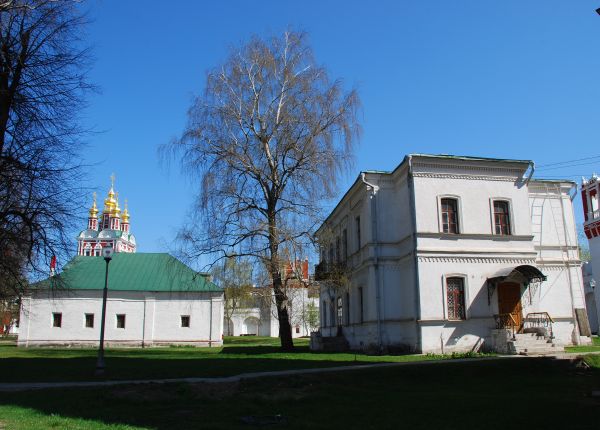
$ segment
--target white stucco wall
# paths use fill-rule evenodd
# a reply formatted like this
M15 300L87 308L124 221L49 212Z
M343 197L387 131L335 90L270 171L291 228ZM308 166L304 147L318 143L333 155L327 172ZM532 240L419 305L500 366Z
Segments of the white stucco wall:
M202 346L215 346L222 345L223 322L223 306L222 293L196 293L186 292L180 293L109 291L106 310L105 341L107 345L120 346L153 346L175 344ZM18 339L18 346L59 345L97 345L100 334L102 303L102 291L88 290L73 290L53 293L46 291L36 292L22 301L20 331ZM62 314L62 327L52 327L52 316L54 312ZM94 328L85 327L85 313L94 314ZM117 328L116 314L125 314L125 328ZM185 315L190 317L190 327L181 327L181 318Z
M548 312L555 320L556 343L589 343L589 338L581 337L576 329L573 309L585 307L572 203L569 196L573 184L524 181L528 163L417 158L412 167L413 204L408 162L391 173L366 173L365 180L378 188L374 198L371 189L359 177L320 230L334 239L346 227L350 239L355 237L355 227L350 221L361 215L362 248L357 250L351 243L348 261L350 283L344 291L334 291L321 284L321 332L323 336L335 336L338 332L337 322L330 318L330 305L340 295L350 294L350 319L341 329L352 348L362 348L375 344L403 346L425 352L444 352L476 350L490 340L491 332L495 327L494 315L498 313L497 291L492 290L488 300L487 280L501 271L523 265L537 266L549 278L539 286L521 287L523 318L530 312ZM448 321L446 305L446 280L450 276L459 276L465 279L466 320ZM444 234L442 230L440 200L444 196L458 199L459 234ZM494 229L493 200L509 201L511 235L497 236ZM358 287L363 287L363 321L359 320ZM377 228L377 243L371 241L373 228ZM372 222L372 212L377 214L376 223Z

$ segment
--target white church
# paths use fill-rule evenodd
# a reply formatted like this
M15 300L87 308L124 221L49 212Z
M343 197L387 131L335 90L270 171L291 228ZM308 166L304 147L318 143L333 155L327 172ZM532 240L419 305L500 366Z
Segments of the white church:
M95 346L99 343L104 283L107 264L100 254L103 248L109 247L116 251L108 264L108 295L105 328L105 343L109 346L161 346L168 345L221 346L223 330L223 290L211 282L206 275L195 271L167 253L136 253L135 237L129 232L129 215L127 209L122 214L114 190L114 179L100 215L95 200L89 212L88 227L78 235L78 254L57 274L32 286L30 294L22 298L18 339L18 346Z
M556 352L566 345L591 343L590 331L585 309L585 300L572 200L578 190L574 182L533 179L534 163L530 161L441 155L410 154L391 172L371 171L362 172L320 228L321 261L317 268L317 279L321 281L321 332L310 341L314 349L325 349L329 343L342 341L352 349L381 349L442 353L487 350L513 353Z

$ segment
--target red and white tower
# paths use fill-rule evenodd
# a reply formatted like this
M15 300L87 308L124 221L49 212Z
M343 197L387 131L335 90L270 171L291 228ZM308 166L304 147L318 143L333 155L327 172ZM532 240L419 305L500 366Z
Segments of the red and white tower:
M104 200L104 207L102 212L99 217L99 211L97 207L96 192L94 196L93 204L89 211L88 225L86 230L82 231L77 237L78 245L78 255L85 256L100 256L103 247L112 247L115 252L136 252L136 242L135 238L130 231L130 216L128 210L127 203L122 214L119 206L118 195L114 189L115 176L111 174L111 185L107 196Z
M591 260L586 266L584 272L585 276L589 278L584 283L586 306L591 327L593 332L600 327L600 237L600 180L596 174L593 174L590 179L582 178L581 191L582 202L584 214L584 231L587 238L588 238ZM588 269L591 265L591 271Z

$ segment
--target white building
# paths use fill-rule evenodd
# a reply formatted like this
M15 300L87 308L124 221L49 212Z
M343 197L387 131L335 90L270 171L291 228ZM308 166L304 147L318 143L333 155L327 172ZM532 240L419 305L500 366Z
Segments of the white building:
M222 346L223 298L222 290L169 254L115 253L109 265L109 285L105 327L105 341L108 346L150 346L171 345ZM102 301L106 264L102 257L77 256L65 267L63 272L33 286L31 294L22 300L18 341L19 346L71 345L94 346L99 343L102 307Z
M309 277L309 263L307 259L286 266L284 273L284 290L288 298L288 309L292 331L293 338L309 336L312 331L318 329L319 313L319 298L318 285ZM279 323L273 293L271 285L254 289L251 296L234 309L229 308L226 300L224 320L224 333L228 336L258 336L279 337Z
M518 352L521 344L530 341L517 333L512 341L512 332L536 331L557 344L589 344L583 287L571 195L577 189L573 182L532 180L534 163L528 161L416 154L407 156L393 172L367 171L360 175L318 231L322 245L321 261L316 274L321 283L321 338L315 340L314 347L322 347L325 340L343 335L351 348L385 347L424 352L470 351L485 348ZM343 272L349 281L340 284L332 274Z

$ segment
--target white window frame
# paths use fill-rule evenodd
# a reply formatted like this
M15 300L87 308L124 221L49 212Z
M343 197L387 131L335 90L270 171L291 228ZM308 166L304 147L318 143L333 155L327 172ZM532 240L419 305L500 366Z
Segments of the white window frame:
M444 321L457 322L469 320L470 316L470 299L468 279L468 275L464 273L449 273L442 275L442 287L443 309L443 317ZM464 319L449 319L448 303L447 290L447 282L448 278L463 278L464 295L465 317Z
M62 328L63 326L63 312L57 312L53 311L52 313L51 311L51 319L50 323L52 328ZM54 315L60 315L60 325L56 326L54 324Z
M515 235L515 219L514 215L513 202L511 198L503 197L491 197L489 200L490 215L490 219L491 231L492 235L500 237L509 237ZM494 203L494 202L498 201L508 202L510 229L509 235L496 234L495 224Z
M125 330L126 328L127 321L126 314L120 313L119 314L115 314L115 328ZM123 327L119 327L118 324L118 317L122 315L124 317L123 320Z
M443 234L452 235L459 235L464 233L464 226L463 217L462 202L461 197L457 195L447 194L437 195L437 207L438 227L438 231ZM458 214L457 218L458 224L458 233L444 233L443 229L442 208L441 199L453 199L457 201L457 210Z
M191 315L187 314L183 315L180 315L180 328L191 328ZM186 326L183 325L183 318L186 317L187 317L188 321L188 325Z
M92 330L95 326L95 314L90 312L86 312L82 315L84 316L83 321L83 327L86 328L91 328ZM92 315L92 325L93 326L89 327L86 325L87 319L87 315Z

